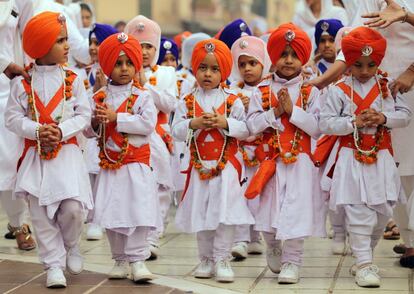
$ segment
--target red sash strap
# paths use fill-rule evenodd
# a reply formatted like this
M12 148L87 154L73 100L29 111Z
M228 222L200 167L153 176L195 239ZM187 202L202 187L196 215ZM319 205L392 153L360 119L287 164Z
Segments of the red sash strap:
M357 110L356 108L355 114L360 114L364 110L370 108L372 104L378 96L380 94L380 90L377 84L375 84L363 100L360 95L354 91L353 96L354 103L357 105ZM344 136L340 136L340 144L336 156L335 162L331 168L327 175L331 178L333 176L334 168L340 152L341 148L346 147L351 148L356 150L357 149L354 142L353 134ZM376 143L375 134L361 134L360 137L361 141L361 145L360 147L364 150L368 150L372 148ZM390 131L384 130L383 138L381 143L379 146L379 150L383 150L387 149L392 155L393 153ZM337 84L338 87L343 90L346 95L351 99L351 88L343 82Z
M150 164L150 147L148 143L139 147L137 147L130 145L128 146L128 150L122 162L122 165L136 162L145 164L149 166ZM106 125L105 143L110 137L116 145L121 149L124 140L123 136L116 129L116 122L111 122ZM116 113L125 113L129 97L117 108ZM119 152L114 151L106 149L106 152L110 158L119 158ZM132 103L131 107L137 102L138 96L133 94Z
M222 150L224 142L224 138L218 129L212 129L208 130L202 130L196 139L196 141L201 159L205 161L215 160L219 160ZM241 177L242 175L242 165L236 157L238 150L238 141L232 138L228 138L229 142L227 148L228 153L227 154L228 162L230 162L236 170L238 174L238 179L241 184L242 181ZM193 164L190 162L188 169L182 172L187 175L184 189L182 199L184 199L187 190L190 182L192 167L193 169ZM204 111L199 104L195 100L195 116L197 117L201 116ZM216 110L220 114L224 114L225 108L225 102ZM231 104L239 97L232 95L227 99L229 100L232 99ZM209 136L214 140L207 143L205 140Z
M168 118L167 114L160 111L157 116L157 123L155 129L156 132L162 139L170 153L173 153L173 140L171 136L162 126L163 124L167 124L168 122Z
M38 95L34 90L34 97L32 97L39 115L39 124L50 124L55 123L54 119L51 116L54 111L62 101L64 98L63 87L63 83L46 106L42 102L38 96ZM37 147L37 140L31 140L26 138L24 148L21 156L18 161L17 170L19 168L26 155L29 148L32 147ZM22 80L23 86L27 95L32 95L32 89L30 84L26 80ZM61 142L62 145L71 144L77 145L76 137L73 137L65 141ZM66 78L71 84L76 78L76 74L72 73Z
M316 166L320 166L326 161L330 154L334 146L338 136L332 135L326 135L318 140L316 148L314 152L313 160ZM358 106L355 112L356 115L360 114L363 110L369 108L378 96L381 93L377 84L375 84L363 100L360 95L354 91L353 96L354 103ZM351 99L351 87L343 82L337 84L338 87Z

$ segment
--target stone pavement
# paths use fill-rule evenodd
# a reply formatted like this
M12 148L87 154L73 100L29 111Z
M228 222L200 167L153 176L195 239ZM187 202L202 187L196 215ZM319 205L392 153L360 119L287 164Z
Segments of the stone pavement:
M106 274L113 265L107 240L95 241L81 241L81 250L85 257L85 271L80 275L76 276L66 275L68 280L68 288L51 290L45 288L44 284L46 277L36 255L36 251L23 252L18 250L14 240L5 240L2 236L6 229L7 222L4 213L0 212L0 293L103 293L210 293L214 294L241 293L341 293L377 293L382 294L413 293L413 271L399 267L397 255L392 252L392 247L399 241L381 241L375 253L375 262L380 268L380 274L382 278L382 288L370 289L362 289L355 284L354 279L349 273L349 269L353 261L350 255L342 256L334 256L330 254L330 239L311 238L305 242L305 248L304 264L301 270L301 280L299 284L293 285L279 285L275 275L267 268L264 256L251 256L243 262L231 262L236 276L235 282L230 284L220 284L212 280L203 280L192 278L192 272L198 263L197 256L197 244L194 236L177 232L173 225L169 226L165 238L161 239L161 255L158 260L147 262L149 269L160 277L151 284L137 285L128 280L114 281L108 281Z

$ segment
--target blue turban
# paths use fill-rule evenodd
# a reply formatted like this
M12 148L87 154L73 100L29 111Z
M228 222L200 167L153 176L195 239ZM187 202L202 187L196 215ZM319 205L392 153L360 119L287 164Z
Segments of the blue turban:
M91 38L93 34L95 35L98 42L100 44L108 37L113 34L118 33L118 32L114 27L110 25L104 24L95 23L89 33L89 43L91 40Z
M341 21L337 19L322 19L317 22L317 23L315 27L315 36L316 46L319 46L320 40L322 35L324 34L328 34L333 37L335 38L337 33L339 29L343 27L343 25Z
M159 57L157 63L158 64L160 65L163 61L167 53L171 53L176 59L178 65L179 59L179 50L177 44L171 39L165 37L161 37L160 49L159 53Z
M241 37L241 36L252 35L252 33L250 29L244 20L240 19L236 19L230 23L225 26L221 31L216 34L215 38L220 40L224 42L230 50L235 41Z

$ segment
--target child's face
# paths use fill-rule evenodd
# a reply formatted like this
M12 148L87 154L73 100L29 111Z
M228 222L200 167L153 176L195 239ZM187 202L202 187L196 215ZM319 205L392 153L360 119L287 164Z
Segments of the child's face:
M89 52L92 62L97 62L98 60L98 56L99 44L96 38L91 38L90 44L89 47Z
M364 83L368 81L370 79L376 74L378 67L374 61L368 56L362 56L350 67L351 73L359 82Z
M288 45L287 45L281 55L281 56L275 65L276 73L282 78L289 80L294 78L300 74L302 66L302 64L292 47Z
M238 60L238 66L241 76L246 84L253 86L257 85L261 80L263 69L263 65L255 58L250 56L242 55L241 55Z
M126 54L119 56L115 64L114 69L113 69L110 77L112 81L112 84L119 85L124 85L129 83L134 77L136 73L136 71L135 67L133 63Z
M37 62L42 65L64 64L68 61L69 45L67 39L67 32L65 27L62 27L61 31L55 43L46 55L41 58L38 59Z
M171 66L175 68L177 68L177 61L174 55L170 53L167 53L164 58L163 62L160 64L163 66Z
M203 61L200 64L196 73L196 79L201 88L208 90L209 89L213 89L218 87L221 81L221 74L219 65L216 58L213 54L207 54Z
M81 9L81 14L82 24L84 28L87 28L91 26L92 22L92 15L89 11L85 9Z
M329 35L322 35L320 41L318 48L318 52L321 54L322 58L323 58L329 62L334 62L336 57L336 54L335 41L334 37Z
M155 57L156 49L153 45L146 43L141 43L142 48L143 60L143 67L147 67L151 66L151 63Z

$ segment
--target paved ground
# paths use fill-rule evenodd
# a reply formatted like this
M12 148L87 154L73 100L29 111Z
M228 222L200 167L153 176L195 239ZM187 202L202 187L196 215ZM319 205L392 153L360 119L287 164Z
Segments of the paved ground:
M44 286L46 276L38 262L36 251L22 252L16 248L15 241L5 240L2 236L7 224L4 214L0 212L0 293L116 293L120 294L137 293L209 293L217 294L236 293L370 293L388 294L397 293L413 293L413 271L399 267L397 255L392 252L392 248L398 241L381 241L375 253L375 262L380 268L380 274L383 278L381 289L362 289L357 286L348 271L352 263L351 255L341 256L330 255L330 239L310 239L305 242L305 250L304 265L301 271L301 282L296 285L278 285L276 275L268 270L264 256L252 256L242 262L232 262L236 277L236 282L229 284L220 284L212 280L200 280L192 277L192 272L197 264L197 248L195 239L193 235L182 234L176 231L173 226L169 226L166 236L161 241L161 256L158 260L147 263L151 271L159 276L152 284L142 285L136 285L129 280L117 281L109 281L105 274L113 267L107 240L89 242L82 239L81 249L86 259L85 267L86 271L77 276L67 275L69 287L65 289L53 290L48 290Z

